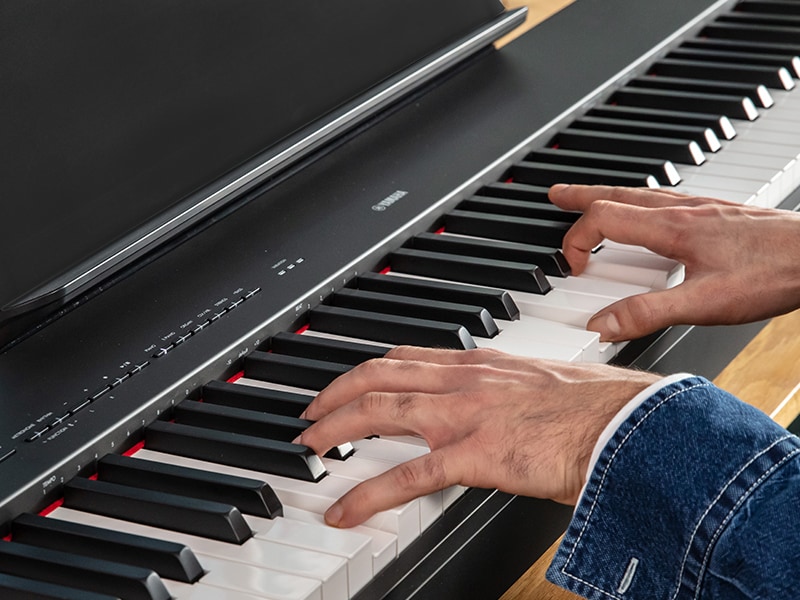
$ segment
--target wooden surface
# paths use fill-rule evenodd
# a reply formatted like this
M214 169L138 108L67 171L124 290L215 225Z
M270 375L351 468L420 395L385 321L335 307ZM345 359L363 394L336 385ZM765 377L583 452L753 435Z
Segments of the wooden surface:
M788 426L800 412L800 310L788 315L774 319L761 331L715 380L716 384L764 411L783 426ZM547 582L544 576L558 543L557 541L503 596L501 600L575 600L579 597ZM528 18L524 27L500 40L499 47L526 29L535 25L572 2L574 0L503 0L507 7L529 6Z

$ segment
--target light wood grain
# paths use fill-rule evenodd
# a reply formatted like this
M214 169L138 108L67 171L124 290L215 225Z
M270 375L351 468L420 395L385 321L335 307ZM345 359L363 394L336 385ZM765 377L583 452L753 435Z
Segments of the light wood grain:
M557 12L573 2L575 0L503 0L503 4L509 9L523 7L528 7L528 12L525 23L521 27L500 39L496 45L500 47Z
M719 375L715 380L716 384L762 410L783 426L788 426L800 413L800 310L788 315L773 319ZM502 596L501 600L574 600L580 598L546 581L545 573L558 545L558 541ZM498 42L499 47L569 4L574 0L503 0L508 9L528 5L529 13L525 25Z
M765 412L783 426L788 426L800 413L800 310L772 320L719 375L715 380L716 384Z

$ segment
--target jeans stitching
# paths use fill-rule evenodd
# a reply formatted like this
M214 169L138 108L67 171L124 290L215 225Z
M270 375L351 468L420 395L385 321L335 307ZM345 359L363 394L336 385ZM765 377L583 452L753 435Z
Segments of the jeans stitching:
M698 585L695 591L695 598L699 597L701 581L710 559L710 554L715 543L737 510L752 493L769 476L789 460L800 452L800 448L794 448L791 452L765 472L746 490L741 495L734 506L729 510L725 517L715 531L705 551L698 577ZM788 435L781 438L755 456L727 483L725 487L709 506L699 521L690 541L690 546L701 523L711 508L719 499L723 493L741 474L749 465L780 443L794 436ZM682 574L689 548L687 549L681 569ZM673 598L677 596L678 590Z
M618 453L637 429L660 407L684 393L695 389L713 386L709 383L698 383L684 389L678 390L661 400L636 422L620 442L613 452L602 472L601 479L594 494L590 507L580 531L565 561L564 565L560 570L562 574L612 598L621 600L619 596L601 589L567 572L566 570L584 534L603 488L606 477Z

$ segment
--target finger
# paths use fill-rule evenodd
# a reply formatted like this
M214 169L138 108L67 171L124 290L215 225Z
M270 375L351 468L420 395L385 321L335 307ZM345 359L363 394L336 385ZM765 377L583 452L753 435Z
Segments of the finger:
M443 426L440 415L442 411L435 408L441 404L435 396L410 392L402 393L370 392L322 417L303 432L295 442L311 447L318 455L323 455L331 448L342 443L364 438L374 435L397 435L414 434L424 436L426 429Z
M386 358L398 360L410 360L423 363L443 365L461 365L486 364L494 362L502 357L510 355L493 349L481 349L459 350L404 346L398 346L386 354Z
M568 185L558 184L550 188L549 197L552 202L563 209L585 212L593 203L599 200L604 200L633 205L647 207L673 206L682 199L688 197L672 192L659 189L595 185Z
M459 483L462 477L458 465L464 460L459 449L452 447L447 447L394 467L382 474L359 484L333 504L325 514L326 522L330 525L343 528L352 527L362 523L381 511L387 510L426 495Z
M435 394L448 392L458 384L457 376L449 372L446 366L410 360L398 360L379 358L362 363L336 379L320 392L304 411L303 418L316 420L363 395L372 392L384 392L391 393L414 392Z
M587 329L600 333L601 341L617 342L635 339L672 325L689 323L702 324L713 319L713 314L717 309L709 305L708 298L698 286L688 281L674 288L632 296L615 302L594 315L587 324Z
M572 210L585 212L596 200L606 200L625 204L650 208L659 208L677 206L695 206L707 204L735 204L730 202L706 197L686 195L669 189L634 188L615 186L605 186L569 185L558 184L550 188L549 197L554 204L566 210Z
M576 221L564 237L562 251L575 276L583 272L594 248L607 239L624 244L643 246L663 256L672 257L672 249L676 238L676 211L685 210L678 208L668 208L654 209L603 200L598 200L593 203L590 209Z

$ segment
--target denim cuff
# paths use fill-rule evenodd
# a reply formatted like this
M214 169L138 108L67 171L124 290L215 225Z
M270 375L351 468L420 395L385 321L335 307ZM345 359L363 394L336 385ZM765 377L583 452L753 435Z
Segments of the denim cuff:
M688 377L659 389L630 414L603 448L547 575L550 581L589 599L674 599L694 596L702 583L714 546L733 516L760 485L787 460L800 452L800 441L760 411L744 403L700 377Z

